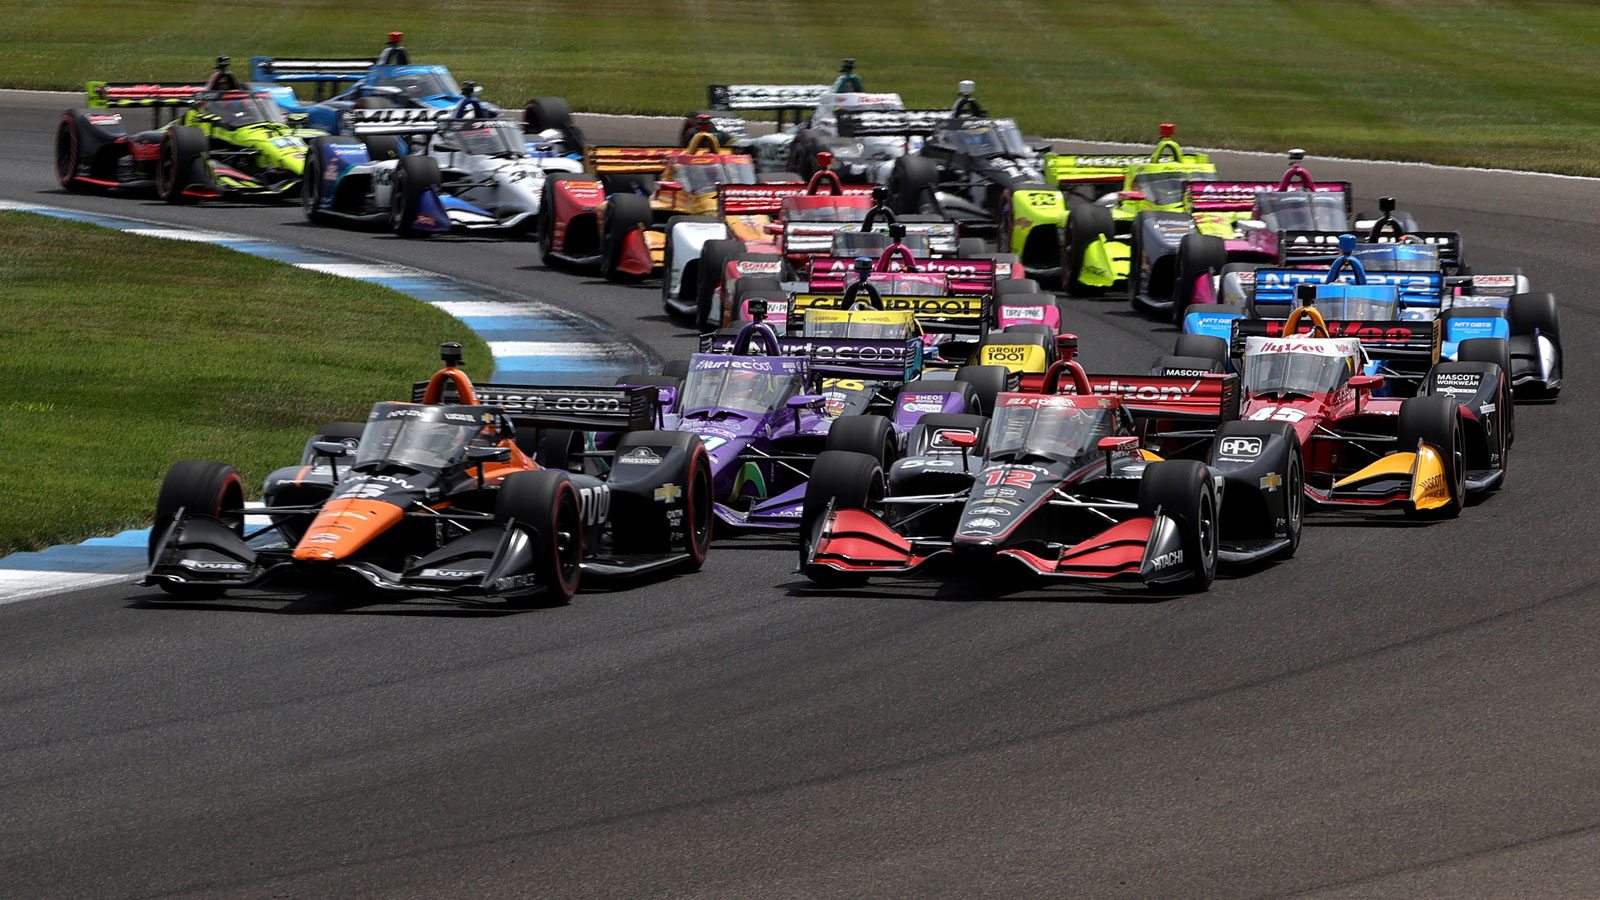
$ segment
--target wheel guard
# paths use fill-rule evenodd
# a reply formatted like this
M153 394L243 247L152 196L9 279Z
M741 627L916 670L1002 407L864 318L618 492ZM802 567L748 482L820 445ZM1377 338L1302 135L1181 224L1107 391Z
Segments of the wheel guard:
M1326 503L1372 506L1376 507L1408 503L1418 510L1434 509L1450 504L1452 486L1448 483L1440 451L1428 444L1420 444L1417 451L1391 454L1336 482L1327 497L1316 497Z

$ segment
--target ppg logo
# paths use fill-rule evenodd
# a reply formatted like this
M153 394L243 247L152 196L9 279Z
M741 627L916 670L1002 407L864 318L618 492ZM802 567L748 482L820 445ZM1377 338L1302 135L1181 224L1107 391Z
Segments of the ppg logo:
M1219 447L1221 456L1236 458L1253 458L1259 455L1262 449L1262 440L1257 437L1228 437L1221 440Z

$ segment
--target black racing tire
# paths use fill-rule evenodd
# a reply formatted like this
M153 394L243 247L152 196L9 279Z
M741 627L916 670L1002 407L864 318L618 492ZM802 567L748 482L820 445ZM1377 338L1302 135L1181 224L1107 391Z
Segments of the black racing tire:
M535 229L535 237L539 245L541 260L547 267L554 265L557 261L554 256L555 202L555 187L557 183L570 180L598 183L599 179L593 175L577 173L554 173L548 176L541 192L540 210L536 218Z
M734 283L731 305L734 315L741 308L745 300L754 298L773 299L785 299L786 295L778 278L765 275L754 275L737 278Z
M1461 341L1458 346L1457 361L1466 362L1487 362L1496 364L1500 368L1504 384L1507 388L1506 402L1502 411L1508 446L1515 440L1515 404L1512 400L1511 388L1513 374L1510 341L1500 338L1472 338Z
M1537 332L1552 335L1559 344L1560 329L1558 309L1554 295L1547 292L1530 292L1513 295L1509 300L1508 316L1513 334L1532 335Z
M898 215L938 212L937 198L934 194L939 178L938 166L932 160L917 156L901 156L894 161L888 182L889 206Z
M185 191L190 185L207 182L205 156L210 141L200 129L190 126L173 125L163 134L158 153L156 186L158 197L171 204L188 204L199 199Z
M1196 232L1185 235L1180 242L1176 262L1177 273L1172 301L1172 322L1181 325L1190 305L1194 281L1203 274L1220 272L1227 264L1226 244L1222 238Z
M1282 491L1284 503L1284 535L1289 541L1288 546L1272 556L1276 559L1292 558L1300 545L1306 509L1304 461L1300 441L1292 425L1280 422L1231 420L1221 424L1213 441L1210 458L1213 465L1218 465L1219 448L1223 439L1237 436L1262 438L1264 443L1270 436L1279 438L1286 457L1283 461L1281 480L1277 490Z
M157 545L167 526L181 510L187 515L202 515L215 517L230 530L243 537L243 497L242 482L237 471L231 465L199 460L183 460L172 465L164 477L157 499L154 522L148 538L148 559L153 562ZM175 595L215 594L217 589L163 584L162 588Z
M389 207L388 226L391 232L402 238L426 236L431 232L417 230L414 226L422 198L428 190L437 190L442 183L442 175L436 161L430 157L417 155L408 155L399 158Z
M956 256L960 259L974 259L979 258L988 251L988 243L981 238L973 237L963 237L958 240L957 252Z
M342 442L353 454L359 447L359 440L364 431L365 425L360 422L331 422L323 425L309 438L304 446L300 463L303 466L315 465L321 459L326 459L315 452L313 445L320 442ZM354 462L353 458L340 462L341 466Z
M1009 372L1005 366L993 365L968 365L958 368L955 379L973 386L978 405L972 412L982 415L992 416L998 395L1006 390L1009 382Z
M533 457L541 468L581 472L583 460L579 455L584 449L583 433L575 430L552 428L542 428L537 430L534 446Z
M725 311L717 308L722 275L728 261L738 254L744 252L744 242L732 238L707 241L702 247L699 261L696 267L697 274L695 288L696 311L694 322L697 331L704 333L722 327Z
M369 96L360 98L355 101L355 108L362 109L391 109L396 108L396 104L388 98L384 97Z
M625 374L616 378L614 382L616 386L651 387L669 387L680 390L684 381L681 377L662 374Z
M1178 369L1190 370L1216 374L1222 374L1226 372L1226 366L1223 362L1210 358L1193 356L1167 355L1158 357L1152 362L1150 374L1154 376L1161 376L1163 372Z
M1196 357L1210 360L1214 360L1226 365L1230 357L1228 341L1212 335L1179 334L1174 343L1173 356Z
M817 154L821 148L819 139L813 130L804 129L796 133L786 156L785 166L788 170L800 176L801 180L809 180L818 170Z
M885 472L879 460L872 455L836 450L821 453L813 466L806 488L801 521L799 554L803 572L807 578L819 584L834 586L856 585L865 583L867 576L804 565L823 524L823 516L831 503L834 509L871 509L881 501L886 491Z
M631 195L646 199L653 192L657 176L647 173L602 173L599 177L609 198L615 195Z
M310 140L305 158L301 184L301 200L302 212L309 222L318 223L327 220L326 212L320 209L322 201L323 171L321 146L334 140L333 136L325 135Z
M1013 279L1001 279L995 283L994 295L996 299L1005 296L1017 294L1027 295L1041 293L1040 283L1031 278Z
M839 417L832 423L826 436L824 449L859 453L874 457L885 471L897 456L897 444L894 431L890 420L881 415L848 415Z
M569 104L563 97L540 97L528 100L524 107L524 131L531 133L537 133L552 129L568 130L574 127Z
M403 149L399 138L388 135L360 135L359 139L366 149L370 160L374 162L398 159L402 154Z
M663 376L676 377L686 381L689 371L690 360L680 358L667 361L663 367Z
M965 414L975 414L980 404L976 388L969 382L963 381L917 379L904 384L897 393L897 407L899 403L899 397L909 394L926 393L947 393L953 388L960 392L963 402L962 407Z
M645 276L623 272L618 268L621 264L627 235L635 229L641 227L648 228L654 219L648 199L641 195L630 193L618 193L609 196L602 228L601 249L601 273L607 280L615 282L636 282Z
M1450 488L1451 499L1445 506L1432 510L1420 511L1407 507L1406 514L1415 517L1456 518L1464 505L1465 481L1465 448L1459 409L1455 399L1448 395L1424 395L1405 399L1401 405L1397 423L1397 449L1402 452L1414 452L1420 440L1440 450L1446 479Z
M583 531L578 492L566 472L547 469L511 473L503 480L496 499L496 518L502 522L514 520L533 531L533 574L539 583L546 587L551 598L561 603L569 602L579 588L583 555Z
M1082 269L1084 248L1103 235L1109 238L1115 235L1115 227L1110 210L1093 204L1078 204L1070 210L1063 234L1067 242L1063 255L1065 266L1062 275L1062 281L1068 295L1088 297L1101 295L1106 288L1084 284L1080 279Z
M1174 589L1184 592L1198 592L1207 590L1215 578L1218 557L1219 523L1217 500L1208 468L1196 460L1170 460L1151 463L1146 469L1140 483L1138 504L1142 513L1149 515L1159 510L1177 521L1182 534L1183 562L1188 574L1181 581L1159 585L1160 589Z
M55 143L55 170L57 179L62 188L75 192L88 192L95 187L82 181L78 174L78 170L85 165L82 148L82 138L76 110L63 113L57 128Z

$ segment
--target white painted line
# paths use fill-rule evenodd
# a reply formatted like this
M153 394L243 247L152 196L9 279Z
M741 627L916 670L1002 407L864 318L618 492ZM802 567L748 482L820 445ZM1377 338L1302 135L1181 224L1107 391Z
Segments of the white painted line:
M486 301L436 301L431 304L448 314L458 318L467 317L505 317L526 318L531 311L549 309L548 305L536 302Z
M226 241L242 241L255 240L245 235L232 233L173 227L145 227L122 229L125 233L158 238L206 243L216 243Z
M575 357L605 355L616 355L627 352L625 345L610 345L579 341L562 342L556 341L507 341L503 342L487 342L494 357L538 357L542 356Z
M406 277L438 277L419 269L398 265L388 264L332 263L293 263L296 267L339 277L368 280L372 279Z
M119 582L130 582L137 578L137 574L110 574L10 569L0 569L0 606L44 595L84 589Z

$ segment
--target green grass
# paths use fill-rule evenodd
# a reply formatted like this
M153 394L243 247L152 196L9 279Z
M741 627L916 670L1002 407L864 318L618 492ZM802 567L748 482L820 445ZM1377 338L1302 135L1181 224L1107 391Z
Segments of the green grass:
M817 0L813 2L726 0L657 4L601 0L327 3L322 0L290 0L223 14L215 4L166 0L59 0L10 10L11 26L0 40L1 78L19 88L78 89L89 78L189 80L203 76L212 56L291 55L375 55L387 30L405 30L415 61L449 64L459 79L479 80L490 98L512 105L532 95L565 95L576 109L677 115L702 104L707 82L812 82L829 80L841 56L854 56L869 89L900 91L913 106L947 106L958 79L976 78L980 96L996 114L1014 114L1030 132L1087 139L1149 141L1161 120L1180 123L1180 137L1193 144L1274 151L1301 145L1316 153L1600 174L1600 77L1600 17L1589 2L1442 2L1435 0L1132 0L1116 3Z
M306 271L209 245L134 236L99 227L13 212L0 214L0 290L6 314L0 321L0 417L5 433L0 454L0 555L148 525L162 476L173 461L198 457L235 464L254 497L269 470L295 462L313 429L327 421L363 420L371 402L405 398L411 384L436 369L438 343L457 339L465 346L468 371L490 372L488 347L447 314L386 288Z

